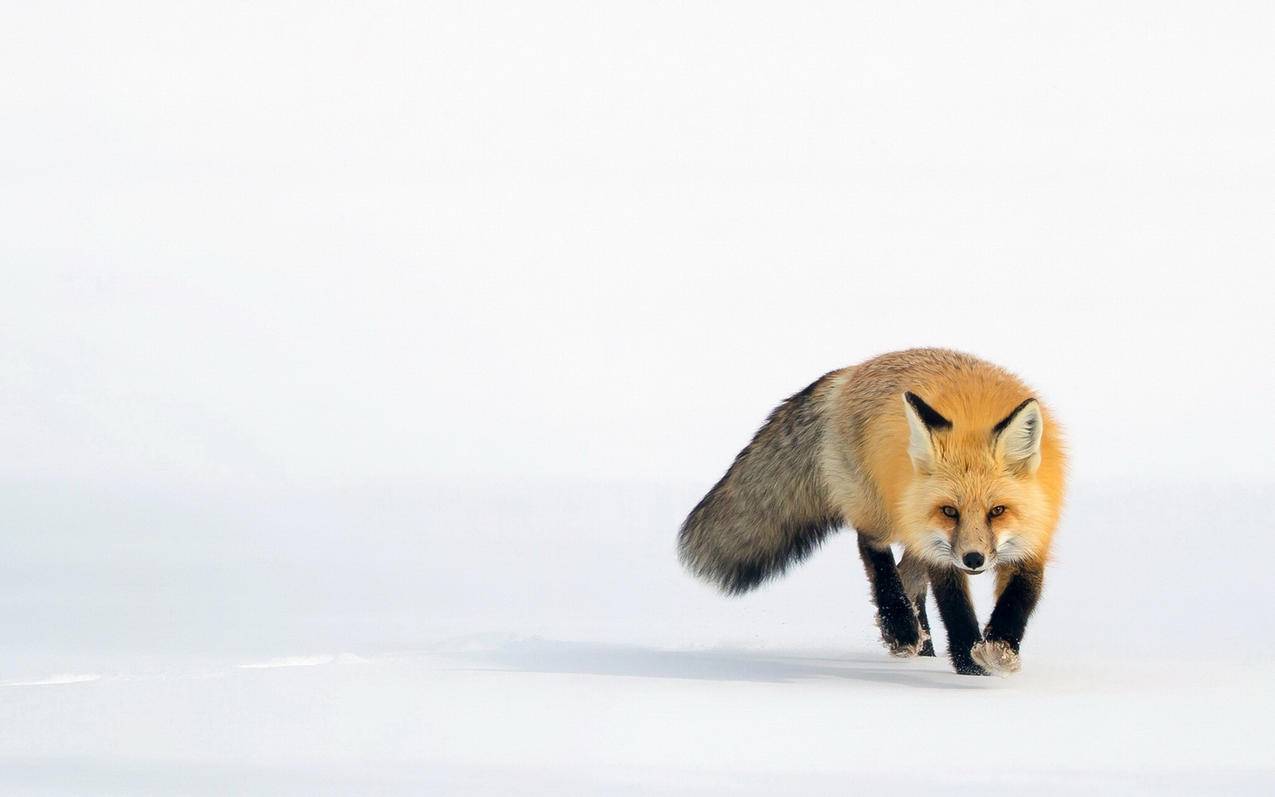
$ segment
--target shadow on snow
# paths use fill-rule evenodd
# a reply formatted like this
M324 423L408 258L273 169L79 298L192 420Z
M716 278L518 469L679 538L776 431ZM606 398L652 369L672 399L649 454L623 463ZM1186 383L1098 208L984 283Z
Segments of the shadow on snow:
M981 689L988 679L957 676L944 658L903 661L892 660L885 654L857 653L835 657L783 652L739 649L681 650L615 644L537 639L513 639L481 645L465 644L458 649L446 643L431 651L470 665L464 669L704 680L788 683L821 679L834 679L937 689Z

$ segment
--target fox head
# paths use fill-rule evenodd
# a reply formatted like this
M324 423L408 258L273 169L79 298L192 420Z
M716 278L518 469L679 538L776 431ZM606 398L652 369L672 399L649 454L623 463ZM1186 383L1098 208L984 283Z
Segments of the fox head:
M1049 521L1045 498L1035 476L1040 465L1044 423L1041 408L1034 398L1025 399L1004 416L953 423L915 394L907 391L901 399L909 430L908 449L915 475L902 495L901 519L910 547L932 563L952 565L968 573L978 573L993 565L1007 563L1033 556L1038 538L1047 532Z

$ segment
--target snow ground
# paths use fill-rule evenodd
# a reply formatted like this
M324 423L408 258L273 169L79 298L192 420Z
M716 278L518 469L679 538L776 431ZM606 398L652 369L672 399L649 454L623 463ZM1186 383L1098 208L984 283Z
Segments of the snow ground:
M840 534L789 576L741 599L724 599L680 573L671 546L678 519L695 500L692 487L564 485L440 489L410 498L390 493L257 499L241 495L115 498L32 488L6 494L20 532L4 539L0 615L7 631L0 668L0 787L6 793L652 793L842 793L848 789L907 786L957 794L1017 786L1045 793L1099 789L1124 793L1262 793L1275 785L1267 720L1275 706L1265 563L1273 552L1260 515L1262 490L1132 489L1126 499L1080 488L1069 509L1044 602L1025 643L1024 672L1007 680L956 677L942 660L893 661L875 641L864 581L849 535ZM1220 550L1216 537L1222 526L1243 549Z
M1272 370L1275 139L1275 5L1259 3L500 3L4 3L0 17L0 519L0 794L838 793L918 787L934 792L1271 793L1272 582ZM728 600L682 574L672 551L677 525L775 404L827 370L915 344L961 348L1022 373L1066 424L1076 484L1019 676L1005 681L958 679L939 661L891 661L877 642L853 538L842 534L785 579Z

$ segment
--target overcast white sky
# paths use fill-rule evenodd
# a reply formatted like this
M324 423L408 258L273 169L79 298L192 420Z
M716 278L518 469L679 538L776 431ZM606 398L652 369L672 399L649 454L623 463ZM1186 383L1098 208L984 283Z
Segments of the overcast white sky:
M1272 480L1272 267L1275 257L1275 9L1263 3L1134 4L796 4L684 3L608 8L574 5L215 3L5 4L0 21L0 475L9 480L156 486L336 487L458 479L578 478L712 483L774 404L828 370L907 345L963 348L1009 366L1037 385L1069 427L1077 480Z

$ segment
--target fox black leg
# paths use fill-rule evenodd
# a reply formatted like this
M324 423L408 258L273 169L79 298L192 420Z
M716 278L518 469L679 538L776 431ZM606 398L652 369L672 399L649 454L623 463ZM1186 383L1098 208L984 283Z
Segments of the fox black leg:
M998 599L984 634L985 642L974 651L975 659L986 668L1001 675L1007 675L1019 669L1018 653L1028 620L1038 602L1043 582L1043 570L1038 564L1022 564L998 569Z
M923 643L918 655L932 657L936 655L926 608L928 581L928 569L923 560L905 551L898 565L899 575L903 582L905 592L911 600L922 632Z
M858 534L859 551L870 581L874 602L877 607L878 621L883 641L895 656L913 656L919 653L923 638L918 618L911 601L906 593L894 560L893 553L889 547L877 548L862 534Z
M957 673L971 675L988 675L987 671L973 659L972 650L981 639L977 620L969 594L967 580L964 574L949 566L932 566L930 570L930 580L942 620L947 632L950 658Z
M923 588L919 595L912 597L918 621L923 633L924 641L918 655L928 657L935 657L936 653L934 648L930 626L927 615L926 606L927 591Z

